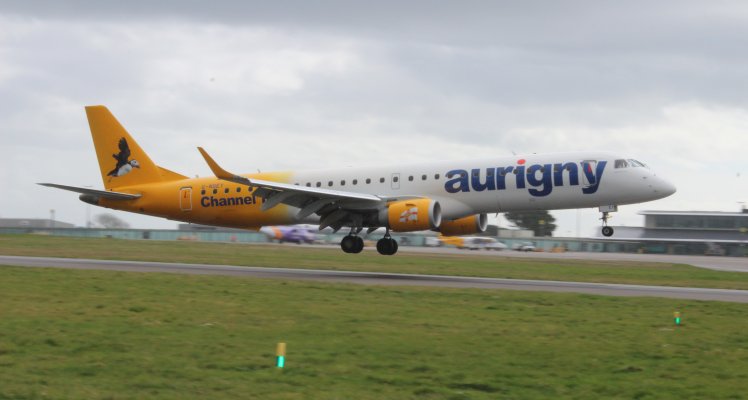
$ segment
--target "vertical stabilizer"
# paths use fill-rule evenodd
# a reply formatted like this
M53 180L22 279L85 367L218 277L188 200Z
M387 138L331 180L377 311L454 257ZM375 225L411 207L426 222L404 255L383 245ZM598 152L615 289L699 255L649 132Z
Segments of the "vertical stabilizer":
M85 108L99 164L104 185L107 190L111 190L115 188L161 181L162 177L159 169L105 106L89 106Z

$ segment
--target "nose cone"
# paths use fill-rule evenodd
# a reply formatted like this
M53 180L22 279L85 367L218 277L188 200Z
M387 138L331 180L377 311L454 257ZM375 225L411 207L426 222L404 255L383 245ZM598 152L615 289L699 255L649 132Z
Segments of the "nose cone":
M675 193L677 189L674 184L662 178L657 177L656 182L653 186L655 192L658 196L658 198L664 198L669 196Z

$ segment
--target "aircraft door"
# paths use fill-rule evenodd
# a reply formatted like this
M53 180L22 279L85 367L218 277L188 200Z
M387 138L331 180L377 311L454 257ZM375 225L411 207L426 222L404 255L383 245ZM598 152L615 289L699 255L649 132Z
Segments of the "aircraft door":
M182 187L180 190L180 208L182 212L187 212L192 210L192 187Z
M392 173L391 180L391 188L394 190L398 190L400 187L400 173Z

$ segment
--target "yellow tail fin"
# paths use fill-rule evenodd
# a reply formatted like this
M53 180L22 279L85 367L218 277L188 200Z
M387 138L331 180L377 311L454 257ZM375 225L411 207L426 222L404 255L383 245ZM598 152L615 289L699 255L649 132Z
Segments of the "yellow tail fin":
M158 167L153 162L105 106L89 106L85 108L99 164L104 185L107 190L111 190L115 188L168 180L185 179L186 177Z

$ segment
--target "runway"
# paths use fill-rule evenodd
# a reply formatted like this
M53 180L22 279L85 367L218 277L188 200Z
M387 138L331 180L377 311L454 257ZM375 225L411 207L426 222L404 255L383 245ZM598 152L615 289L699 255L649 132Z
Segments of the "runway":
M489 278L381 273L323 270L250 267L219 265L189 264L81 259L5 256L0 256L0 265L62 268L92 270L106 270L136 272L153 272L210 275L222 275L274 279L287 279L371 285L423 286L438 287L491 289L580 293L611 296L639 296L748 303L748 290L736 290L613 284Z
M425 247L402 247L406 252L423 253L432 253L436 252L446 254L480 255L490 257L525 258L533 258L549 260L586 260L607 261L650 262L691 265L697 267L715 270L739 272L748 272L748 257L728 257L689 255L649 254L596 252L567 252L561 253L539 252L520 252L509 250L500 251L470 250L464 250L448 247L429 248Z

